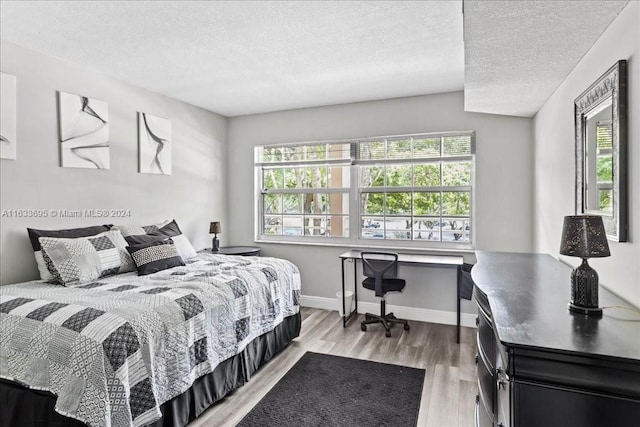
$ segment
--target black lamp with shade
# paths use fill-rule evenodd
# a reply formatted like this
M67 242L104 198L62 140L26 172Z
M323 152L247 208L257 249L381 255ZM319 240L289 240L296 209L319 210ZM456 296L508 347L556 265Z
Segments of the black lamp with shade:
M571 216L565 216L560 247L560 254L582 258L582 264L573 270L571 276L571 298L568 307L571 312L597 317L602 316L602 310L599 306L598 297L598 285L599 280L597 272L588 265L587 259L597 257L609 257L610 253L602 217L594 215L575 215Z
M219 245L219 241L217 238L217 234L222 232L221 231L221 226L220 222L215 221L217 222L211 222L210 225L210 229L209 233L214 235L212 242L212 251L219 251L220 246Z

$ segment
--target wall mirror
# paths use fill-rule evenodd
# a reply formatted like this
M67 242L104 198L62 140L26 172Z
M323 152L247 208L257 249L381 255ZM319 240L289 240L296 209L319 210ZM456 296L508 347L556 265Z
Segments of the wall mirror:
M576 214L593 214L602 216L607 236L611 240L622 242L627 241L628 230L627 177L627 73L626 60L620 60L605 73L575 100L576 176Z

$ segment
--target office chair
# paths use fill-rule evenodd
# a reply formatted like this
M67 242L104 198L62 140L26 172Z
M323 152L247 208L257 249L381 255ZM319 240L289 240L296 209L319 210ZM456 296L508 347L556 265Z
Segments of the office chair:
M363 273L366 278L362 283L365 288L375 291L376 297L381 297L381 310L380 315L365 313L365 320L361 322L361 331L367 331L367 324L382 323L385 329L385 333L386 337L391 337L390 324L401 323L404 325L404 330L411 330L407 320L399 319L395 317L393 313L386 314L385 297L388 292L400 292L405 286L405 280L396 278L398 266L398 255L394 253L376 252L362 252L361 256L363 268Z

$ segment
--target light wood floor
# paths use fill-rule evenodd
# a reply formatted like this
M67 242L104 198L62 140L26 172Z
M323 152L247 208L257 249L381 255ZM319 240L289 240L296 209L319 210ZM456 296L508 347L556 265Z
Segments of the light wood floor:
M307 308L301 308L303 320L301 335L273 360L261 368L248 383L217 403L188 426L192 427L233 426L238 423L299 359L307 351L330 354L426 369L426 374L418 421L420 427L472 426L474 422L475 397L477 388L474 358L476 354L475 329L462 328L461 343L456 345L455 338L456 327L452 326L410 321L411 331L402 330L402 325L396 325L392 330L392 337L386 338L381 325L371 325L365 333L360 330L360 322L363 316L351 321L346 329L342 327L341 319L335 311Z

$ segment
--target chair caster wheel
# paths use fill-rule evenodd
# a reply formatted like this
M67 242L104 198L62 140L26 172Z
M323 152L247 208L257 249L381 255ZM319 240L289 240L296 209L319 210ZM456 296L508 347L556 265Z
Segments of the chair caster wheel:
M410 328L409 324L404 324L404 329L405 331L409 331L410 329Z
M387 330L386 332L385 330L385 336L387 337L391 337L391 332Z
M362 331L366 331L367 330L367 326L365 324L361 324L361 329Z

